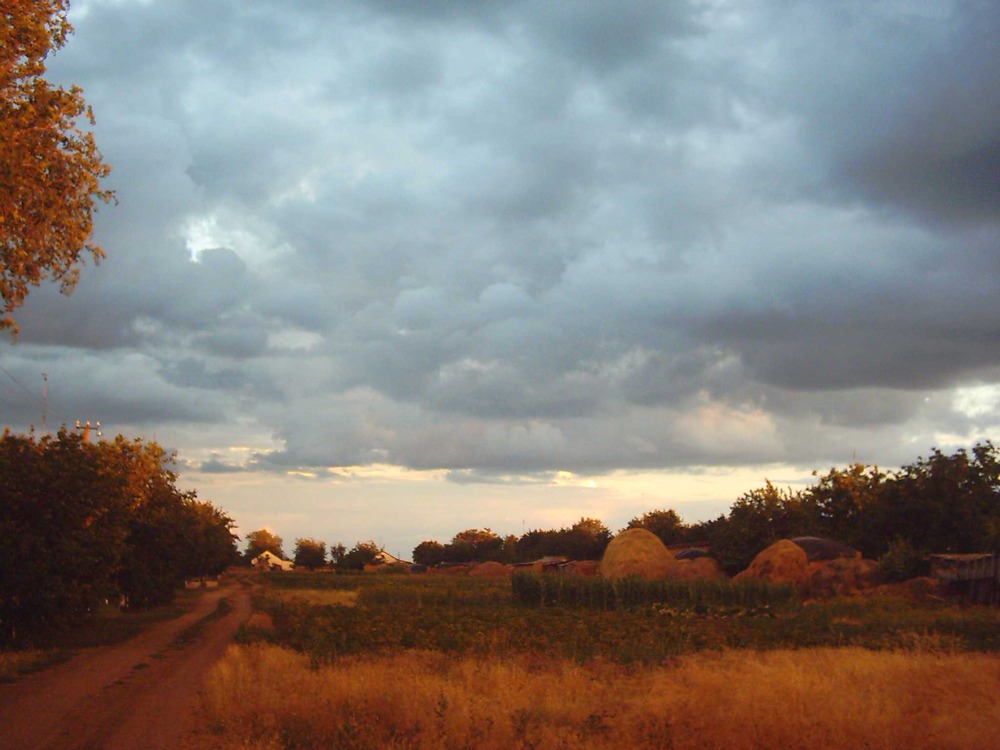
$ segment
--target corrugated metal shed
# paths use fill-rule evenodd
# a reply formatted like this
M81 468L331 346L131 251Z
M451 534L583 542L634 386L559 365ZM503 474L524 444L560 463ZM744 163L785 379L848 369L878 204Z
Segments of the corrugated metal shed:
M995 605L1000 603L1000 554L990 553L976 553L972 554L931 554L932 576L947 583L946 594L974 603Z

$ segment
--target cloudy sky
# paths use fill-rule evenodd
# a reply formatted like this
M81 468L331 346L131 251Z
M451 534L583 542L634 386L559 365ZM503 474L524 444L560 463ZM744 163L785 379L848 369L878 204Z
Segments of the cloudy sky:
M47 426L100 419L105 433L152 438L178 452L182 484L228 510L245 532L265 525L285 537L288 552L299 535L348 544L370 538L405 556L424 538L445 541L464 528L489 526L502 534L557 527L594 515L616 530L642 511L671 506L691 521L713 516L766 478L794 486L853 460L889 467L1000 435L1000 8L994 0L563 2L75 0L71 17L77 31L50 64L50 79L84 87L119 204L100 209L96 238L109 255L67 299L52 285L36 291L20 314L21 339L0 342L0 418L17 430L42 424L42 371L48 375Z

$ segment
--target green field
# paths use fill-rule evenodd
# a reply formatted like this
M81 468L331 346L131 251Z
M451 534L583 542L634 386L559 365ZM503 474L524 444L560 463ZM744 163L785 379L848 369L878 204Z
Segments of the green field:
M618 594L602 579L525 575L512 581L429 575L356 575L287 573L272 575L254 605L272 617L274 630L264 633L249 629L241 635L246 643L260 638L307 653L317 663L352 654L387 654L404 648L479 655L544 654L584 661L598 657L618 663L656 664L683 654L715 649L762 649L857 646L869 649L931 647L959 651L1000 651L1000 620L996 609L952 606L933 601L917 605L894 597L846 598L802 602L787 588L753 582L663 582L659 586L631 580L617 583ZM356 591L355 607L311 602L308 593L331 589ZM279 595L294 590L297 597Z

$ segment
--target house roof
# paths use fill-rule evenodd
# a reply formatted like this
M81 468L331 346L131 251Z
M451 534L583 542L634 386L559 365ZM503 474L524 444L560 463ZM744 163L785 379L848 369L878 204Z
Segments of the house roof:
M373 562L377 564L389 564L412 565L412 562L403 560L392 555L383 549L373 558Z

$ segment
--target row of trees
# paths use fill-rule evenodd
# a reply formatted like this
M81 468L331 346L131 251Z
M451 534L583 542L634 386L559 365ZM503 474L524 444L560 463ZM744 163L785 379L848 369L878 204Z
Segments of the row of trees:
M103 602L114 602L133 609L169 602L185 579L218 574L238 559L233 520L210 503L176 487L171 457L157 443L122 438L92 443L65 428L54 436L15 435L5 430L0 445L0 644L25 643L30 637L73 625L94 612Z
M837 539L857 548L867 558L880 559L900 577L914 573L920 561L929 553L1000 551L1000 454L990 441L947 455L938 450L895 472L885 472L872 465L856 464L818 476L815 484L799 491L777 487L769 482L737 499L726 514L705 522L688 525L672 510L656 510L632 519L626 528L647 528L668 545L686 543L708 544L712 553L729 573L744 569L758 552L781 538L816 535ZM599 559L612 534L596 519L583 518L571 527L550 531L531 530L522 536L501 537L488 529L460 531L448 544L425 540L413 550L414 562L431 565L446 562L497 560L506 563L528 561L555 554L573 559Z
M448 544L443 544L436 541L423 541L413 551L414 563L432 566L436 564L475 561L495 561L504 563L527 562L550 556L564 556L574 559L595 559L600 557L612 537L611 531L600 521L592 518L581 518L576 524L556 530L532 530L519 537L515 535L502 537L489 529L470 529L457 533Z
M947 455L934 448L929 458L923 458L894 472L885 472L874 466L858 463L817 477L817 483L800 491L782 490L770 484L748 493L735 502L728 514L704 525L705 537L711 542L713 554L730 570L743 568L759 550L782 538L804 535L826 536L844 541L869 558L881 559L901 575L914 572L919 560L931 553L1000 552L1000 453L990 441Z
M374 541L359 542L349 550L342 544L330 545L328 557L326 542L310 538L298 538L291 558L296 567L312 570L329 565L339 570L361 570L367 564L373 561L381 550ZM283 539L266 528L247 533L247 544L243 559L247 565L267 550L281 559L288 559L283 549Z

